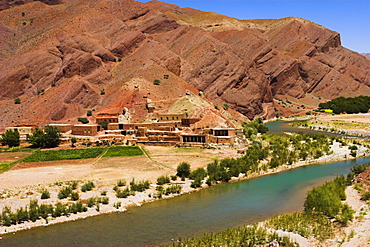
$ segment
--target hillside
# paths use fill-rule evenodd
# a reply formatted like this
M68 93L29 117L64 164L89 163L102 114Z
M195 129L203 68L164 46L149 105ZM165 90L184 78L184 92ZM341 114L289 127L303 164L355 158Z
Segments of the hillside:
M233 109L251 119L256 116L274 117L277 111L285 115L302 113L318 105L320 101L340 96L370 95L370 60L341 46L339 34L309 21L297 18L287 18L276 20L239 20L213 13L209 13L159 2L140 3L130 0L106 0L86 1L65 1L61 4L51 5L40 2L32 2L2 10L0 14L0 98L0 129L10 125L29 124L43 124L52 122L75 123L77 117L86 116L86 111L118 113L125 107L129 109L135 121L142 121L150 115L146 107L148 98L154 103L157 111L165 112L177 101L187 94L203 92L203 97L222 108L227 103L234 118L239 118ZM291 104L283 104L274 98L289 100ZM14 98L19 98L22 104L14 104Z

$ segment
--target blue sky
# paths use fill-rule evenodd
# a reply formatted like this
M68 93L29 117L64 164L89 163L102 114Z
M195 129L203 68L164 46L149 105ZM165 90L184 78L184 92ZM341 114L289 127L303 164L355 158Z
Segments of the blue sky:
M343 46L352 50L359 52L365 52L370 53L370 0L294 0L231 0L227 1L223 0L191 0L187 1L179 0L161 0L164 2L175 4L181 7L189 7L204 11L214 12L240 19L274 19L294 16L310 20L323 26L340 33ZM149 2L146 0L140 0L140 2Z

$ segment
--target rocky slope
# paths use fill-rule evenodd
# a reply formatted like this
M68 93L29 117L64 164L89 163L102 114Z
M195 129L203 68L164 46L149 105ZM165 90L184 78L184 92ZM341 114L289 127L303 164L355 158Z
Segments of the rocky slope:
M370 60L341 46L339 34L306 20L295 18L286 18L278 20L239 20L213 13L209 13L155 1L144 4L129 0L106 0L86 1L65 1L61 4L51 5L40 2L33 2L13 7L0 12L0 98L0 127L19 124L40 124L52 122L76 122L77 117L85 116L88 109L103 112L119 112L126 106L133 115L133 121L141 121L149 115L146 106L148 98L154 103L157 111L167 111L175 102L186 94L203 92L204 97L220 107L226 105L251 119L256 116L273 117L277 111L287 114L303 113L323 100L341 96L353 96L361 94L370 95ZM291 100L291 105L281 104L275 98ZM14 98L19 98L22 104L14 104Z

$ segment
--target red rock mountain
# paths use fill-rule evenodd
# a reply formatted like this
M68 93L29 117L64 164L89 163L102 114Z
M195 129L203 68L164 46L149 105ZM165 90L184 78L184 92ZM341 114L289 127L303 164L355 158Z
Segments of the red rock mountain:
M152 100L158 111L166 111L180 98L189 93L203 92L203 96L219 106L226 105L251 119L256 116L273 117L277 111L287 114L303 113L323 100L341 96L370 95L370 60L341 46L339 34L309 21L297 18L287 18L276 20L240 20L216 14L154 1L147 3L141 3L130 0L104 0L80 1L60 1L62 4L50 5L37 1L5 9L0 12L0 127L17 124L38 124L54 122L75 122L77 117L86 116L86 111L93 109L100 112L119 112L126 106L132 114L134 121L140 121L149 115L146 105L148 99ZM22 104L14 104L14 98L19 98Z

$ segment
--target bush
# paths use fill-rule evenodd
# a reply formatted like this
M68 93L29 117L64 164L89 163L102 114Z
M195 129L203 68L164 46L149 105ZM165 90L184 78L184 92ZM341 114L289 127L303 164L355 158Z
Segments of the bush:
M20 135L18 131L19 130L6 130L6 132L2 134L1 133L0 141L2 144L3 145L7 145L10 147L15 147L20 145Z
M161 81L157 79L154 80L154 85L160 85Z
M81 190L82 192L91 191L94 187L95 189L95 186L93 182L92 181L88 181L88 182L83 185L82 185Z
M50 198L50 194L48 190L44 189L41 191L41 199L49 199Z
M123 190L117 190L116 193L117 198L126 198L131 195L131 193L129 189L127 188Z
M21 102L20 98L15 98L14 100L14 104L21 104Z
M119 181L118 179L117 186L120 187L125 186L126 185L126 181L121 179Z
M361 200L366 201L368 201L370 198L370 192L366 192L362 194L361 199Z
M157 185L162 185L170 182L170 178L167 176L160 176L162 177L158 177L157 180Z
M92 111L91 110L87 110L87 116L92 116Z
M178 164L177 170L177 174L176 175L180 177L189 177L190 173L190 164L186 162L182 162L179 166Z
M121 207L121 202L119 201L120 202L115 202L113 206L117 209Z
M69 197L72 191L72 190L68 185L67 187L63 187L58 193L58 197L59 199L63 199Z
M76 119L83 124L85 124L89 123L89 120L87 118L83 118L79 117L81 118Z
M72 201L76 201L79 200L79 194L76 192L71 192L70 197Z
M147 188L148 190L150 186L150 182L148 180L144 181L141 181L137 183L136 184L133 178L131 182L130 181L130 185L131 191L135 192L134 191L142 192L146 190Z
M200 179L201 177L201 181L206 175L207 177L207 173L204 168L197 168L197 169L191 172L189 176L189 178L194 180L195 179L199 177Z
M92 207L97 203L97 201L95 197L94 197L87 199L87 206L91 208Z

